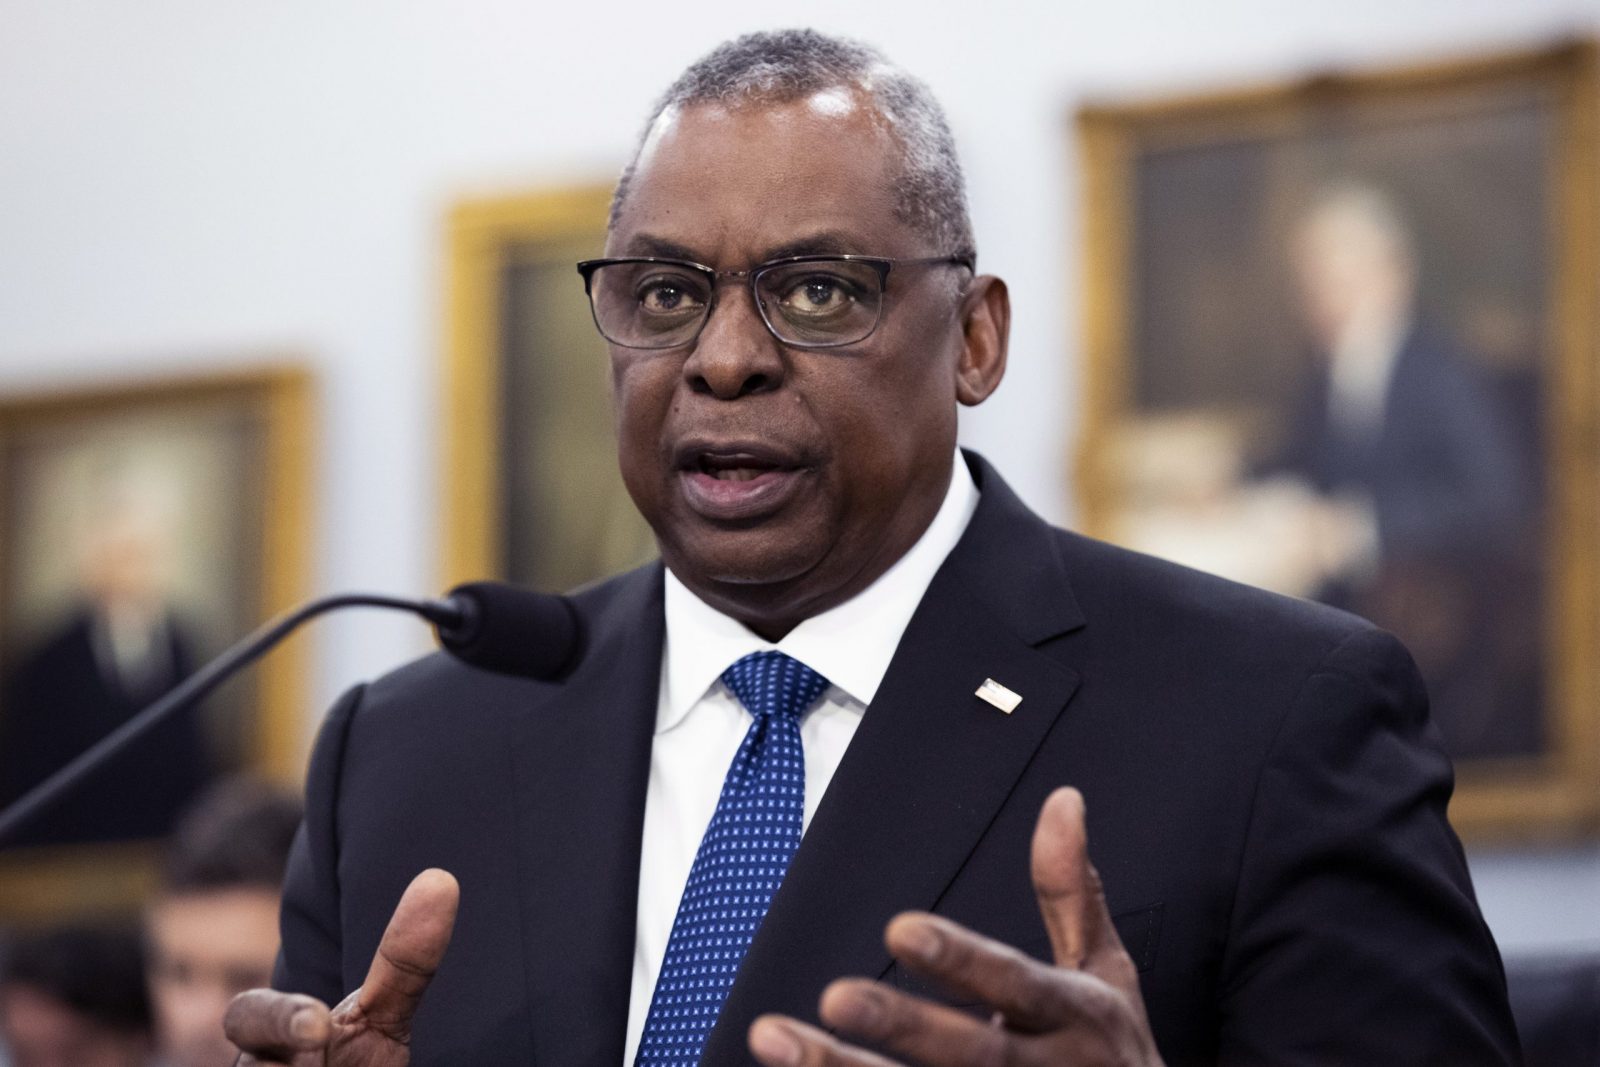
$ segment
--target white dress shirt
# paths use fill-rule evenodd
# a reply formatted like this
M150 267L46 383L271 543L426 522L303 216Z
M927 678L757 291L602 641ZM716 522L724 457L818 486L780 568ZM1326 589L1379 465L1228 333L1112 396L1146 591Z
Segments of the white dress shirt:
M1342 330L1330 353L1328 406L1331 424L1356 440L1369 439L1379 433L1397 358L1409 332L1409 321L1403 316L1374 313L1356 315Z
M635 950L624 1067L633 1064L682 893L702 837L715 810L726 772L751 723L751 716L720 679L721 672L748 653L777 649L829 679L830 685L801 721L805 774L803 829L809 823L866 709L874 697L902 635L934 575L964 531L977 505L978 491L958 452L947 494L932 523L910 550L867 589L839 606L802 622L774 645L702 601L668 571L665 581L665 637L656 728L652 748L641 853Z

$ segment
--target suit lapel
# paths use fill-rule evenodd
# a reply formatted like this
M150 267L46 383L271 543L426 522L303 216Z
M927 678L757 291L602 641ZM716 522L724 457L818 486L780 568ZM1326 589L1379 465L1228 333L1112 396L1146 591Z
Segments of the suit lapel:
M744 1036L755 1015L770 1011L814 1018L818 994L829 981L844 975L882 976L892 962L882 944L883 926L899 910L933 907L973 851L1079 682L1076 673L1034 646L1082 624L1047 526L1027 511L992 470L973 457L982 497L971 525L930 586L823 800L734 984L702 1061L707 1066L747 1062ZM1023 696L1009 716L974 694L989 677Z
M631 982L640 848L650 752L658 690L663 624L661 569L656 566L635 573L603 616L610 626L586 636L585 656L576 673L525 719L515 752L523 947L537 1064L614 1066L622 1062Z

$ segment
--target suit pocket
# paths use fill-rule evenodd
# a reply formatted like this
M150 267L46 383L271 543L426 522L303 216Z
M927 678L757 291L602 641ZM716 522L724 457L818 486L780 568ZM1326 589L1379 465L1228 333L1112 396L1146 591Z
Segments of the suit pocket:
M1159 944L1164 904L1159 902L1137 908L1122 911L1112 916L1112 923L1125 950L1133 961L1139 973L1146 973L1153 968ZM1053 960L1049 939L1047 935L1023 947L1030 955L1047 962Z
M1139 973L1146 973L1153 968L1159 944L1164 903L1156 903L1138 909L1122 912L1112 917L1112 922L1125 949L1134 962Z

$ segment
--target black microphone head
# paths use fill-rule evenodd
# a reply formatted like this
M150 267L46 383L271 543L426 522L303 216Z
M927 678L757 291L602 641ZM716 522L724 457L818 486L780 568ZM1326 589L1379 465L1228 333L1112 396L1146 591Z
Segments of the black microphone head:
M543 680L561 678L577 661L583 640L575 609L566 598L497 582L481 581L460 585L451 590L447 599L462 610L459 625L439 625L438 638L442 647L469 664L496 672Z

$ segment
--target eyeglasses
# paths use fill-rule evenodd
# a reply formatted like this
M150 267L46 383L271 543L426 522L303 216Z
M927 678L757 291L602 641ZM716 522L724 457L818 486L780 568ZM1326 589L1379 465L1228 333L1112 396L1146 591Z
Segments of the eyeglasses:
M873 332L883 316L885 283L893 266L954 265L974 270L972 256L954 256L902 259L850 255L793 257L761 264L744 271L719 271L699 263L651 257L596 259L578 263L599 332L611 343L627 348L664 349L690 344L699 336L715 304L717 279L747 277L751 295L768 330L783 344L808 348L835 347L860 342Z

